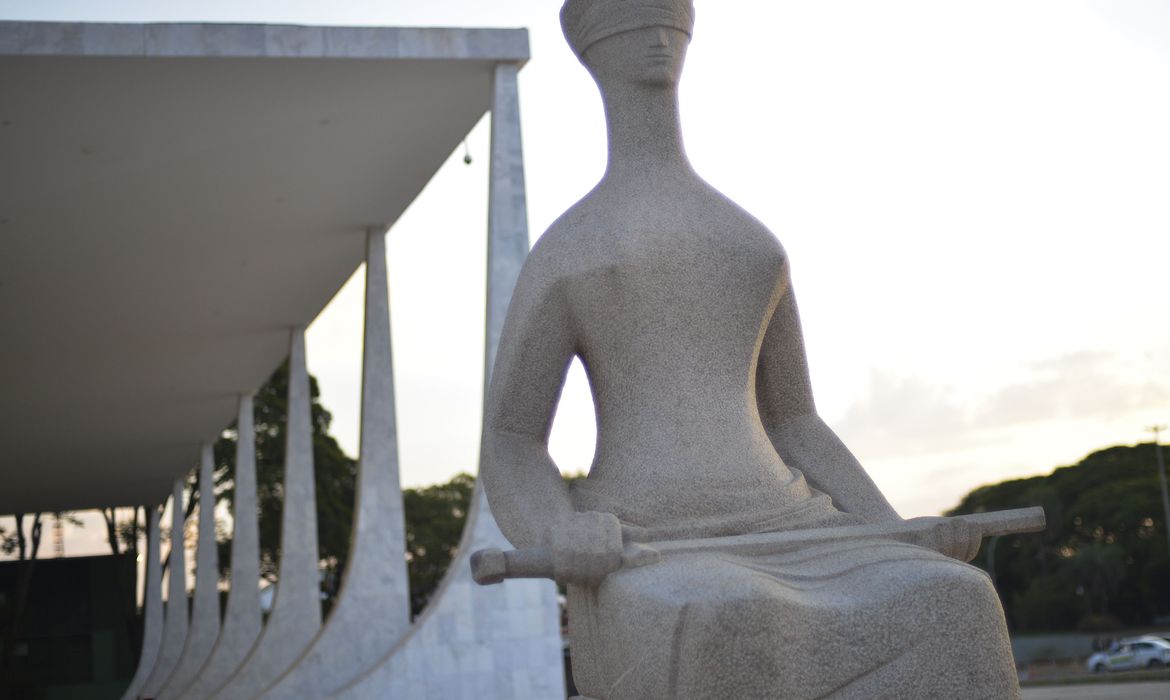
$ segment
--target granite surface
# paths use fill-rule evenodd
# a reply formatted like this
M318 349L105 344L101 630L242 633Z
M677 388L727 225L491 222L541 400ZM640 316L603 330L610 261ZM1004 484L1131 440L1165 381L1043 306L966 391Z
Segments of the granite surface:
M593 190L556 220L533 249L521 272L504 327L486 406L481 474L502 532L518 548L544 548L551 553L554 579L567 585L575 683L585 696L602 700L633 698L1014 697L1019 693L999 599L985 574L963 562L977 549L979 533L944 518L933 523L928 547L891 540L837 541L763 557L710 552L669 555L650 565L623 568L623 546L633 540L700 539L747 533L895 523L901 519L844 444L816 413L787 253L768 228L700 178L686 157L680 130L678 86L695 16L690 0L568 0L561 13L567 39L600 88L608 128L609 156L605 175ZM549 429L567 368L575 356L585 365L597 410L598 442L589 477L568 486L547 452Z

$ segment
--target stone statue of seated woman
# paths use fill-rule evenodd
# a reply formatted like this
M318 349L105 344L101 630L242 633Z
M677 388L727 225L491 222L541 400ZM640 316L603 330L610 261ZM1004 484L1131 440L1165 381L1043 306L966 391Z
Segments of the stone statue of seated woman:
M575 684L585 696L602 700L673 698L1005 698L1019 695L1002 609L987 575L965 563L978 549L978 537L940 518L933 548L884 539L826 542L766 556L712 551L667 555L648 565L622 568L623 538L650 542L898 522L902 521L856 460L816 413L787 255L766 227L699 177L688 161L681 140L677 88L694 22L691 0L567 0L560 14L567 40L601 88L608 128L609 158L603 179L544 233L526 261L511 302L490 384L483 437L482 476L492 511L505 535L516 547L544 547L551 553L556 579L567 585ZM599 430L595 458L588 477L568 488L546 450L551 421L572 358L581 358L594 396Z

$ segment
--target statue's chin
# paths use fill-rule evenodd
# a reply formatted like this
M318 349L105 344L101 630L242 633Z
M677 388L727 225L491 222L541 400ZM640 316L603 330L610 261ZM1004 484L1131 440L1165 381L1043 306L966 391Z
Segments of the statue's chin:
M676 76L671 72L666 70L655 71L651 70L640 76L636 82L640 86L652 88L665 89L676 86L678 81Z

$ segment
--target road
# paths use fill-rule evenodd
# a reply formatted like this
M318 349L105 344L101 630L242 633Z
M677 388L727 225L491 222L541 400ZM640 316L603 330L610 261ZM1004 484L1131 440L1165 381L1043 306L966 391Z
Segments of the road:
M1170 682L1160 681L1156 682L1135 682L1102 684L1098 683L1075 685L1032 687L1023 688L1022 693L1024 700L1167 700L1170 696Z

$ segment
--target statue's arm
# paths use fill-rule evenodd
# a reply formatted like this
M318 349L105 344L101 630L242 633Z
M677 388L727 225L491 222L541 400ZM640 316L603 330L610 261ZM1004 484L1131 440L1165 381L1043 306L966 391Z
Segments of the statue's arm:
M480 472L492 511L504 535L517 547L543 546L550 527L573 514L568 488L547 450L549 431L569 363L574 355L575 343L567 310L555 284L532 270L531 258L520 276L507 313L486 398Z
M779 302L763 339L757 375L757 398L766 431L777 452L787 465L801 470L812 486L828 494L839 509L862 516L874 523L901 519L854 456L818 414L814 403L806 353L794 295L790 286Z

